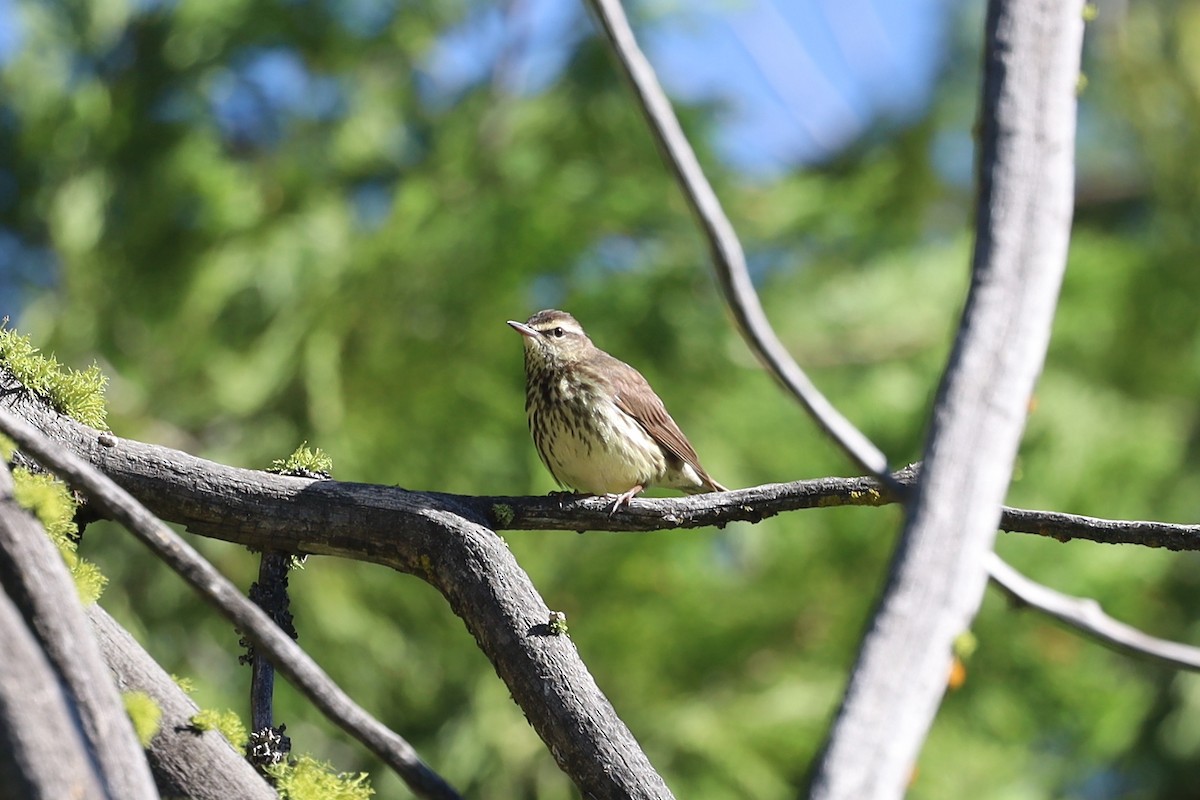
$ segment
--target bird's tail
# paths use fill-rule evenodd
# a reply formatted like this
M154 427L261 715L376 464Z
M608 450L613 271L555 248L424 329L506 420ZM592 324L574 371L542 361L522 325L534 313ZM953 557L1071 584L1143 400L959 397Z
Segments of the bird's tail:
M702 481L702 485L694 487L684 488L681 490L688 494L696 494L714 492L724 492L729 491L729 489L711 478L707 473L701 472L700 477Z

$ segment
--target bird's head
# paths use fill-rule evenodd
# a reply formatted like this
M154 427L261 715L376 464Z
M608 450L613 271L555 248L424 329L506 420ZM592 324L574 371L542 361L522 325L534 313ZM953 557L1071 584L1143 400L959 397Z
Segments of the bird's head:
M537 312L524 323L509 320L507 324L524 336L526 358L533 363L551 366L561 366L573 364L583 360L595 347L576 319L566 312L551 309Z

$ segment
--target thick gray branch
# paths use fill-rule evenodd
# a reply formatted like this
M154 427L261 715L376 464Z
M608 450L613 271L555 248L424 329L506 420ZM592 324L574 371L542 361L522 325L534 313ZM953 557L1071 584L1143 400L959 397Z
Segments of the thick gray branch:
M0 639L4 644L4 667L0 674L0 800L57 800L68 797L84 800L111 800L112 796L102 788L103 778L91 757L71 699L19 610L5 592L0 589ZM5 524L4 514L0 511L0 526Z
M1066 259L1072 211L1075 107L1083 24L1080 0L991 0L988 11L983 95L979 198L972 283L958 335L935 404L921 477L908 503L906 521L882 597L861 648L845 696L812 779L812 797L863 800L901 797L944 691L954 638L969 627L981 601L992 546L1034 383L1041 370Z
M108 674L65 562L36 519L19 507L13 498L11 478L6 465L0 463L0 584L25 620L54 671L75 724L81 734L104 796L120 800L157 797L154 782L116 687ZM70 748L70 738L63 743Z
M156 783L163 796L185 798L192 800L276 800L276 793L236 749L216 730L200 731L193 728L189 721L200 710L148 653L114 620L101 607L93 605L86 611L105 660L121 691L142 691L155 700L162 712L160 729L151 742L147 752Z

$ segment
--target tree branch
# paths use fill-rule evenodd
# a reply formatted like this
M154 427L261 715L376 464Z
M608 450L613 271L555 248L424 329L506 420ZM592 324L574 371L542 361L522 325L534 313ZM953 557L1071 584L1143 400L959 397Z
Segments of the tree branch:
M252 673L250 691L251 727L247 754L256 767L263 769L284 760L291 749L291 739L283 734L284 724L276 727L274 723L274 700L275 668L271 661L257 653L252 644L247 643L247 654L238 659L250 662ZM265 550L261 553L258 580L251 586L249 597L289 637L296 641L297 633L293 624L288 591L288 573L291 567L291 556L274 550Z
M1000 525L1001 530L1045 536L1065 542L1074 539L1084 539L1105 544L1131 544L1180 551L1200 550L1200 525L1171 523L1156 521L1122 520L1105 519L1067 513L1003 507Z
M160 793L165 797L185 797L191 800L277 800L277 794L236 749L217 730L200 731L193 728L190 721L199 710L196 705L133 637L99 606L93 605L86 612L104 658L120 689L124 691L141 691L152 697L162 712L160 728L147 749L151 768Z
M1073 197L1075 108L1083 25L1081 1L991 0L988 7L983 95L979 196L971 287L956 340L935 403L921 477L908 504L905 526L892 562L883 595L869 625L844 698L812 777L811 796L818 798L890 798L902 796L945 689L954 639L970 625L982 598L992 547L1033 387L1044 360L1068 248Z
M529 611L491 608L480 585L510 586L523 595L528 580L493 536L485 538L487 555L474 561L482 571L469 570L453 594L440 587L457 582L467 560L457 542L461 537L473 538L480 524L496 529L637 532L666 531L764 519L791 510L895 503L896 499L871 478L824 478L681 498L636 499L620 513L611 516L604 498L553 495L549 497L469 496L415 492L397 488L286 476L225 466L164 447L123 439L64 418L29 396L15 391L0 399L61 444L95 464L164 519L185 525L192 532L262 550L274 549L290 553L332 555L381 564L419 577L443 591L471 631L493 631L496 637L475 636L535 728L560 760L568 753L566 772L583 788L589 771L580 761L625 764L624 749L636 746L626 730L604 755L574 743L572 716L599 719L585 727L594 734L617 724L604 719L613 711L589 677L577 676L575 649L558 650L567 638L528 635L545 631L549 612L539 597ZM1004 509L1002 528L1066 540L1072 538L1200 551L1200 526L1141 521L1131 522L1025 509ZM894 475L900 483L913 483L917 473L911 466ZM603 707L593 711L588 700L572 705L562 697L597 698ZM527 626L502 630L516 614ZM1039 596L1026 593L1023 600L1039 609ZM513 678L531 670L540 680ZM0 365L0 385L11 381ZM555 699L546 708L542 693Z
M58 551L35 518L18 506L12 494L13 484L7 465L0 463L0 579L5 595L21 613L55 675L55 691L61 692L84 743L90 766L100 783L101 796L133 800L158 797L153 778L115 685L110 677L86 619L74 583Z
M1052 590L1025 577L993 553L988 556L988 574L1005 594L1020 604L1027 605L1102 643L1129 654L1150 659L1180 669L1200 672L1200 648L1157 638L1116 620L1104 613L1099 603L1093 599L1075 597Z
M0 675L0 798L7 800L78 798L82 800L116 800L103 787L103 778L89 754L77 714L54 669L16 606L4 591L0 591L0 639L4 644L4 668ZM4 514L0 511L0 526L5 524Z
M269 656L284 675L334 722L356 738L392 767L419 797L456 800L459 795L421 760L407 742L373 718L344 693L265 613L245 597L191 547L127 493L89 463L48 439L29 423L7 411L0 411L0 429L17 443L23 452L66 481L134 534L206 600L251 639L259 651ZM118 796L142 796L130 793Z
M26 392L0 393L0 407L9 406L34 423L46 435L93 464L141 500L154 513L198 533L260 549L274 549L291 553L335 555L382 564L421 578L438 589L467 626L562 769L587 796L599 798L666 798L672 796L594 681L567 636L547 635L551 613L500 537L485 527L477 508L452 496L409 492L394 488L287 476L228 467L165 448L148 445L91 429L52 411ZM0 428L12 425L12 417L0 413ZM0 387L6 383L5 372L0 368Z

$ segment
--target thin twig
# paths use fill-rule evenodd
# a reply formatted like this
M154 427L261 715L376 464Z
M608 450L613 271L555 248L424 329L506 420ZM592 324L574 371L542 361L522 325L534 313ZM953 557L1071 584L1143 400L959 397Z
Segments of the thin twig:
M329 678L313 660L215 568L128 493L87 462L53 442L26 421L5 410L0 410L0 428L28 455L78 489L141 540L226 618L249 636L257 650L269 656L284 675L329 718L353 736L395 770L417 796L425 798L456 799L460 796L419 757L408 742L369 715Z
M773 376L801 403L821 428L861 467L878 478L894 491L903 492L902 486L893 485L887 457L824 397L790 355L770 325L749 276L744 251L712 187L708 181L649 62L640 49L619 0L587 0L631 85L654 137L708 241L717 278L744 339Z
M1185 670L1200 671L1200 648L1154 637L1107 615L1096 600L1064 594L1028 579L993 553L988 558L988 569L991 580L1006 594L1021 604L1029 606L1090 637L1124 652Z
M249 661L252 671L250 690L251 729L247 748L247 756L256 767L262 770L284 760L291 749L291 739L284 734L285 725L274 725L274 704L275 667L270 660L257 652L251 643L245 642L248 652L242 659ZM261 553L258 580L251 586L249 597L290 639L297 639L297 632L293 624L288 591L288 572L291 566L291 555L270 550Z

